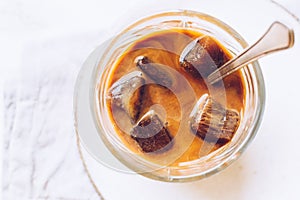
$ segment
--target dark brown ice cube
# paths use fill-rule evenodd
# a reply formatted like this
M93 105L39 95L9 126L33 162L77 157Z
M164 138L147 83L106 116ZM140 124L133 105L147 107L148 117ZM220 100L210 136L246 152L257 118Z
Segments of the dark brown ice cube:
M124 76L114 83L111 87L109 91L109 96L112 102L112 104L121 108L126 111L132 122L132 123L136 123L140 117L145 99L145 81L143 77L142 78L142 73L138 71L134 71Z
M172 75L168 70L168 66L167 66L157 63L152 62L148 57L144 56L141 56L137 58L136 63L137 67L138 67L150 78L156 83L167 88L171 88L173 84L174 81L172 80L174 79Z
M183 60L181 62L181 67L187 72L196 78L205 78L218 68L220 67L228 61L230 60L230 59L229 55L225 53L223 49L212 37L208 36L205 36L197 40L196 44L188 51L187 50L187 54L182 56Z
M204 140L208 142L215 142L216 144L223 145L230 141L233 137L237 129L239 124L240 118L239 114L234 110L225 108L222 104L218 103L206 94L201 97L195 106L191 114L190 122L190 126L193 133Z
M169 150L172 145L172 137L169 132L167 128L162 122L158 116L158 115L154 113L155 112L151 110L144 115L137 124L132 130L131 132L131 136L138 144L144 153L152 153L154 152L159 153Z

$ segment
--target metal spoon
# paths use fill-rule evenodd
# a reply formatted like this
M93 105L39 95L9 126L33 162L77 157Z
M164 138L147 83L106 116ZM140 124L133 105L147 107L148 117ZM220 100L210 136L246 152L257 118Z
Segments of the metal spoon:
M237 70L245 66L253 61L258 59L271 53L287 49L292 47L294 43L294 31L286 26L280 22L275 21L269 28L263 36L255 43L251 46L247 48L242 52L209 75L207 79L208 83L213 84L232 73Z

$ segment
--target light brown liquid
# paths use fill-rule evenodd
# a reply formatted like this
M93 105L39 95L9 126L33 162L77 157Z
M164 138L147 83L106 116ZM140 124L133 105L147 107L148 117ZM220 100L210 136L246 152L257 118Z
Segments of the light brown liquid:
M180 75L175 91L172 91L158 85L150 84L146 86L149 100L147 104L148 109L153 105L161 105L158 107L163 107L165 113L164 122L167 122L167 127L174 140L174 144L170 150L159 154L148 154L141 151L135 140L130 137L130 134L124 132L124 129L118 128L121 126L128 130L133 126L127 122L128 117L124 111L112 105L110 101L107 101L111 122L115 128L116 132L124 144L132 151L152 162L164 165L169 165L176 166L182 162L192 161L198 159L219 148L220 146L206 142L192 133L188 124L188 120L189 113L183 113L191 110L196 102L202 95L206 93L210 94L212 90L209 90L203 79L196 79L181 68L179 58L183 50L189 43L204 34L195 31L179 29L172 29L150 34L139 40L135 41L133 45L118 59L117 63L110 72L109 79L109 86L128 73L134 71L139 70L136 66L136 58L139 56L146 56L154 62L169 66L176 70ZM242 74L240 72L236 72L222 80L226 89L217 87L213 88L214 94L214 98L226 103L226 107L241 112L244 107L244 103L245 87ZM179 84L182 77L190 84L191 88L185 88L186 84ZM220 45L225 53L232 57L230 52ZM191 94L195 95L194 98ZM184 98L183 102L181 98Z

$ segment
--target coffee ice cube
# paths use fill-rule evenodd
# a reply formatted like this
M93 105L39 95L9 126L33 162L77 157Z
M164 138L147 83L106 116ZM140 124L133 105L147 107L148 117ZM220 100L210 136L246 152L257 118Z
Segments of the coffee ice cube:
M136 123L140 117L141 112L143 108L143 104L145 99L145 80L142 75L142 72L136 71L134 71L124 76L114 83L109 90L109 96L112 102L112 104L117 106L121 108L126 111L132 122L132 123Z
M148 76L156 83L167 88L171 88L173 84L174 80L172 79L174 79L172 75L168 70L168 66L167 66L157 63L152 62L148 57L144 56L139 56L141 57L137 57L136 62L137 67L138 67Z
M143 152L148 153L154 153L152 152L160 153L167 150L171 148L172 144L172 137L169 132L167 128L163 123L157 114L152 110L150 110L140 119L136 126L134 126L131 132L131 136L137 143L142 150Z
M240 119L239 113L237 111L227 108L210 97L205 93L198 101L190 115L190 127L193 133L205 141L210 142L215 142L216 144L223 145L230 141L233 137L238 127Z
M183 52L181 63L181 67L187 72L196 78L205 78L218 68L230 60L230 56L226 54L222 48L212 37L208 36L204 36L197 40L190 50L187 46L188 49Z

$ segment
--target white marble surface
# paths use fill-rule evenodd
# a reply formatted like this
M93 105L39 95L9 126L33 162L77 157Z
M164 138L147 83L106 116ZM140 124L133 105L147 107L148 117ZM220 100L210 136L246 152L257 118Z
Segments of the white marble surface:
M49 200L64 199L73 200L100 199L91 184L81 162L76 144L73 122L72 102L75 80L82 64L91 51L107 36L106 28L121 17L128 8L144 2L140 0L123 1L119 0L101 1L91 0L83 1L57 0L49 1L27 0L1 0L0 6L0 129L3 133L2 143L2 191L4 200L51 199ZM217 175L201 181L179 184L157 182L140 176L118 173L97 163L84 149L83 154L93 179L105 198L110 200L131 199L300 199L299 186L300 171L299 130L300 95L297 91L300 84L298 76L300 69L297 65L295 55L300 53L299 49L262 60L262 65L271 66L263 69L266 81L267 103L264 119L258 135L242 157L230 167ZM279 0L299 16L300 16L300 4L295 0ZM288 71L294 71L288 78ZM284 58L290 58L288 64ZM109 16L103 20L103 16Z

